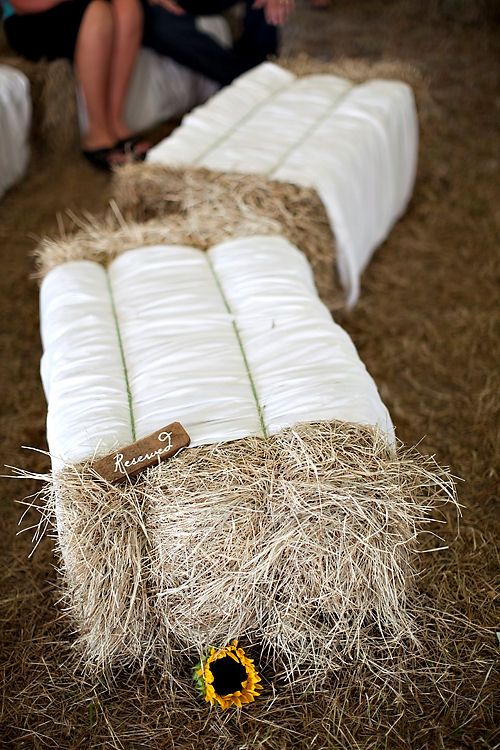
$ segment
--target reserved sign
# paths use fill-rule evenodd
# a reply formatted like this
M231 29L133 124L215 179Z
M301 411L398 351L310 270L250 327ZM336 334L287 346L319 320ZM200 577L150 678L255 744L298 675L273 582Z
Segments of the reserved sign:
M190 443L190 438L188 434L180 423L176 422L130 445L95 462L92 467L101 477L110 482L120 482L139 473L145 469L158 464L174 455L182 448L187 447Z

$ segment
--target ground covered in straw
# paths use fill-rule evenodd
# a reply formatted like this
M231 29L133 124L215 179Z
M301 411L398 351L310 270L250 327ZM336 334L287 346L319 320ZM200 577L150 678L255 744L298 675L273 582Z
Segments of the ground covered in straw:
M16 748L225 748L430 748L496 748L493 708L498 692L494 663L499 650L495 635L498 516L498 411L498 158L499 134L498 28L480 24L464 26L443 18L434 3L363 1L335 4L328 14L312 14L304 5L287 33L287 53L306 52L327 59L340 55L362 56L373 60L398 58L416 65L428 79L435 102L435 133L426 140L415 197L410 209L365 273L360 305L343 320L390 408L401 439L419 446L460 475L459 498L465 507L459 527L451 510L448 527L439 530L444 542L423 538L422 547L448 546L448 550L420 555L419 603L422 609L420 628L428 646L420 659L401 653L391 656L386 687L361 665L337 671L320 700L282 696L279 683L269 724L255 718L252 709L220 726L207 723L207 711L181 686L173 714L168 709L168 687L150 673L139 676L119 675L115 686L94 685L75 669L70 623L58 610L50 539L42 542L30 560L30 533L15 537L22 508L13 501L37 489L36 483L3 481L0 602L0 746ZM109 181L74 156L61 159L36 157L27 180L0 203L3 368L1 418L2 462L44 472L48 466L45 456L20 450L21 445L44 447L44 402L37 372L39 355L36 282L29 280L36 235L55 232L57 211L102 211L109 194ZM447 614L439 620L425 613L429 602ZM25 527L37 518L29 513Z

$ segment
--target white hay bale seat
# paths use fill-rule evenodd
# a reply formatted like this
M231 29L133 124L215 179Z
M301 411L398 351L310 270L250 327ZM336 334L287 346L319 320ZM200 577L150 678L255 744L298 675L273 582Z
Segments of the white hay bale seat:
M132 131L139 132L146 130L160 123L179 116L206 101L218 90L219 85L202 75L198 74L166 57L146 48L142 48L137 59L130 84L125 107L125 119ZM197 26L225 46L230 46L232 42L228 22L221 16L208 16L197 19ZM78 91L78 113L81 132L86 132L87 116L82 91Z
M308 75L300 77L275 64L264 63L221 91L207 103L185 117L180 127L148 153L147 164L174 167L205 168L211 170L262 175L268 179L314 188L323 202L336 239L338 270L350 305L356 301L359 291L360 276L377 246L385 240L394 223L404 212L412 193L416 170L418 145L418 126L413 92L406 83L394 80L372 79L359 84L334 75Z
M44 280L41 292L42 335L45 351L41 370L49 402L48 439L55 467L80 463L93 455L103 455L171 421L181 421L191 436L191 446L230 441L253 435L264 437L296 423L338 419L380 427L393 440L391 421L374 385L346 333L333 320L318 298L305 256L281 237L252 237L222 243L205 253L193 248L169 246L147 247L131 250L114 260L108 268L86 261L58 265ZM89 352L89 367L81 359L82 351ZM79 362L80 374L76 380L72 377ZM99 403L99 410L88 410L91 403ZM162 326L168 320L168 333Z
M5 65L0 65L0 197L23 176L26 170L30 155L29 143L31 123L31 107L30 86L27 77L21 72Z
M56 525L68 603L77 622L84 659L94 669L154 660L171 675L186 655L194 662L208 645L223 646L235 637L252 644L268 665L291 681L298 672L314 685L330 670L356 657L367 659L373 631L386 647L410 635L412 618L407 599L415 537L437 503L453 495L448 477L431 461L397 447L389 414L347 334L335 323L318 297L304 254L282 237L253 237L224 242L207 251L179 244L140 245L140 225L107 235L108 258L101 239L98 263L91 249L93 234L47 243L40 253L53 257L41 287L42 377L48 401L47 433L53 468L46 490L47 515ZM113 484L97 476L94 461L176 421L181 422L191 437L191 446L124 483Z

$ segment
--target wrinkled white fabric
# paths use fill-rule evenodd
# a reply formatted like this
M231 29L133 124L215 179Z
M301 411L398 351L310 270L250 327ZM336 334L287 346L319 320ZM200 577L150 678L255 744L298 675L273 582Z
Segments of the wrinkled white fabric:
M43 347L42 377L48 402L48 442L55 468L106 453L127 444L143 437L174 421L180 421L190 434L193 446L273 433L299 422L336 419L381 427L391 443L394 435L390 417L350 338L333 320L317 295L309 265L302 253L282 237L252 237L223 242L206 253L190 247L160 246L132 249L113 261L108 270L90 261L71 262L54 268L43 281L41 295L41 320Z
M142 48L139 53L130 83L125 106L125 120L133 132L142 132L162 122L179 116L210 98L220 88L216 82L175 62L170 58L162 56L150 49ZM225 46L229 46L231 42L229 27L224 18L216 16L197 18L197 26ZM78 110L81 133L87 130L87 116L85 104L81 91L78 91Z
M239 331L263 410L266 427L271 434L295 423L334 419L379 426L393 441L392 422L374 384L347 333L333 321L331 314L318 297L310 267L304 255L282 237L233 239L210 250L209 256Z
M23 176L26 170L29 158L29 139L31 124L31 104L30 85L26 76L21 72L8 66L0 65L0 197Z
M418 126L413 93L408 85L396 81L374 80L356 86L346 80L330 75L316 75L297 78L277 65L265 63L243 76L186 117L179 128L149 152L147 161L174 166L198 166L215 170L264 174L270 178L316 188L325 206L337 242L339 274L347 294L347 304L354 305L359 293L360 276L377 246L386 238L394 223L404 211L411 195L415 178L418 146Z
M114 446L133 443L125 380L108 285L107 271L96 262L78 261L57 266L43 281L40 298L42 343L44 350L41 369L42 380L49 406L47 417L47 437L54 464L77 463L95 454L106 455Z
M205 254L192 248L160 246L126 252L111 265L110 274L125 349L133 402L137 434L144 436L173 421L180 421L186 426L194 444L207 443L239 438L259 432L259 422L247 375L235 336L231 318L226 309Z

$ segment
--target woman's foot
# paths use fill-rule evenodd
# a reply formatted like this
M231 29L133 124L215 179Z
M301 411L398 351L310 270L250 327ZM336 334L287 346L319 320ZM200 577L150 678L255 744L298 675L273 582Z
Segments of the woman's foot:
M94 166L102 170L111 171L114 167L125 163L126 159L121 149L117 147L115 136L108 129L102 128L90 127L83 140L82 147L82 152L86 159Z
M94 149L82 149L82 154L92 166L107 172L112 171L114 167L120 166L126 163L126 158L122 150L113 146Z
M150 143L141 140L137 137L130 136L130 137L122 139L117 142L116 147L124 154L126 158L135 161L144 161L146 155L150 148Z
M128 129L123 127L119 129L121 137L104 130L98 131L94 128L87 133L83 142L82 152L85 157L94 167L107 171L131 162L143 161L150 146L147 142L141 141L132 135Z
M115 137L116 145L128 158L137 161L143 161L150 147L149 143L139 138L136 134L132 133L128 127L122 123L116 123L113 129Z

